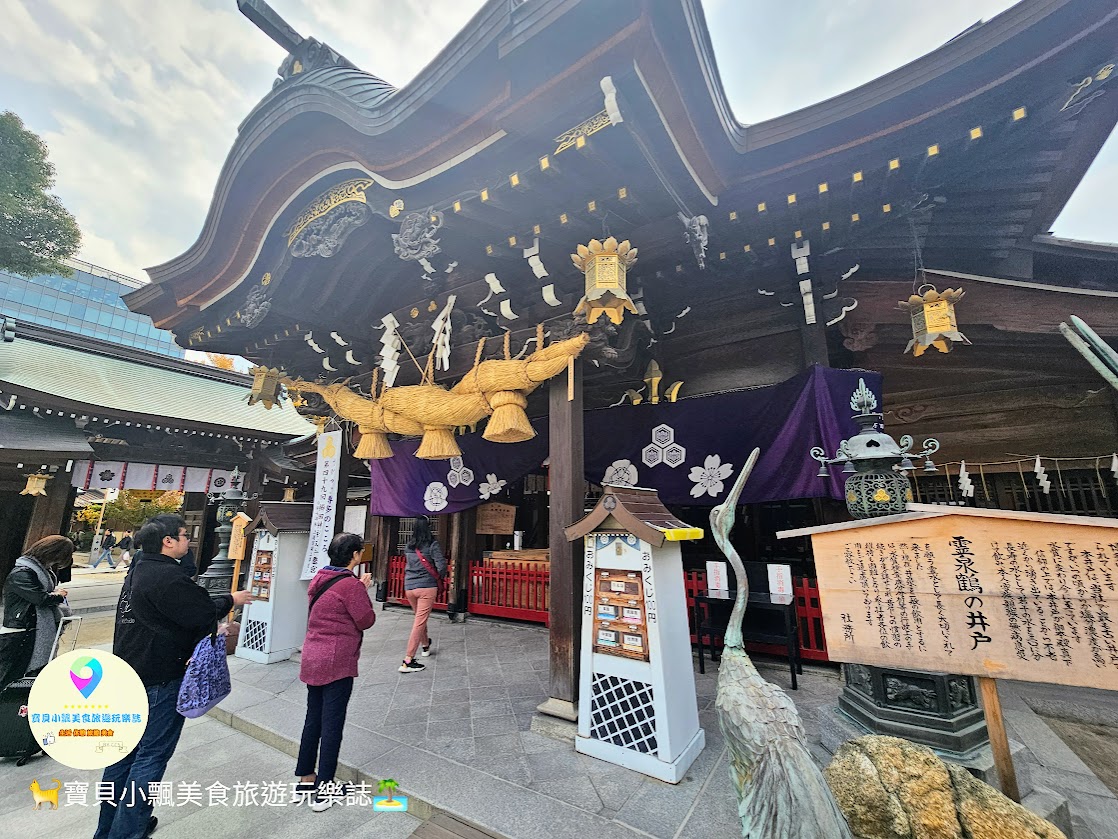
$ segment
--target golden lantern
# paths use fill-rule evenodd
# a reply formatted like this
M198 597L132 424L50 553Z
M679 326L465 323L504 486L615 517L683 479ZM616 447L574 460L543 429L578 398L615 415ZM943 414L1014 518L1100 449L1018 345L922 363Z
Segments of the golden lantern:
M575 315L585 313L588 324L594 324L604 312L614 324L621 324L625 310L635 314L637 310L626 290L626 272L636 261L637 249L631 247L628 240L618 243L614 237L609 237L606 241L592 240L587 246L579 245L576 254L571 255L574 265L585 274L585 294L575 310Z
M276 368L268 368L261 365L250 369L254 377L251 391L247 401L250 406L259 402L263 404L266 409L270 409L279 402L279 389L282 372Z
M954 342L970 345L970 341L958 330L955 313L955 305L964 295L963 290L948 289L940 294L932 285L921 286L922 294L912 294L909 299L898 304L898 308L909 313L914 337L907 346L904 353L911 351L918 359L930 345L943 353L949 353Z
M284 487L282 502L295 502L296 487L292 486Z
M19 495L46 496L46 484L53 476L43 473L34 473L26 475L27 481L26 485Z

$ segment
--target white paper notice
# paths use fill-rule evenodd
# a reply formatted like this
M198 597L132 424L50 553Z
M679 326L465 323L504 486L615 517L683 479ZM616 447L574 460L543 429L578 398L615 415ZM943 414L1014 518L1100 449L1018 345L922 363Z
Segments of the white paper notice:
M316 468L315 493L310 535L301 580L311 580L319 569L328 564L327 549L334 534L335 510L342 437L341 430L322 433L319 437Z
M768 564L769 592L771 596L790 597L793 595L791 568L789 565L779 564Z
M707 588L711 590L723 591L728 589L728 563L723 561L706 561L707 575Z

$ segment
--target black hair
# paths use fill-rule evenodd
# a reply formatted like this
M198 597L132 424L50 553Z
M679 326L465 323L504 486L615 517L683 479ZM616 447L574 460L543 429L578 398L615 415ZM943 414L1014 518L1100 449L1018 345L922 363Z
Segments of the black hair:
M328 548L327 552L332 564L337 567L344 567L349 565L354 553L363 549L363 539L354 533L343 532L334 536Z
M169 536L175 539L179 537L179 531L187 526L182 516L174 514L161 514L148 519L134 536L134 543L138 543L145 553L158 554L162 553L164 538Z
M411 535L406 544L407 548L413 550L417 548L422 549L433 543L435 539L431 529L431 522L428 516L424 515L416 518Z

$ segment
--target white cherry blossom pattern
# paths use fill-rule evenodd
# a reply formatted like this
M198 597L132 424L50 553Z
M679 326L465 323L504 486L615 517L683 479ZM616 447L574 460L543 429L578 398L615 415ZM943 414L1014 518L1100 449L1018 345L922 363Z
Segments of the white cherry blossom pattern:
M688 477L695 484L689 492L692 497L698 498L708 494L712 497L716 497L724 491L724 482L732 473L732 464L722 464L718 454L706 456L703 467L692 467Z
M424 494L424 505L429 511L436 512L445 508L448 504L448 497L449 491L446 485L440 482L430 482L427 487Z
M601 483L619 486L636 486L638 478L638 471L634 464L628 459L620 459L613 462L607 469Z
M480 499L487 500L492 496L499 494L508 483L504 480L499 480L494 472L486 475L487 480L479 485Z
M462 456L457 456L450 459L450 469L447 476L447 482L450 487L465 486L470 486L473 482L475 477L472 470L464 466L464 462Z

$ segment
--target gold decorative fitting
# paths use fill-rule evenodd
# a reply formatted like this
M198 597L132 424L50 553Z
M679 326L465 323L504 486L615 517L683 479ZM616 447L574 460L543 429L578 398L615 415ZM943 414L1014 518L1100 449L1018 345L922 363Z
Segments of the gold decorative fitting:
M489 245L486 245L486 254L491 256L494 252L493 246L491 244L487 244Z
M796 194L792 193L787 196L787 204L791 205L795 204L797 199Z
M663 374L656 360L652 359L649 364L643 378L648 390L650 404L657 404L662 400L673 403L677 401L678 395L684 381L674 382L666 388L662 398L659 391L661 382L663 378ZM627 395L634 394L631 398L634 404L640 404L641 396L630 390Z
M420 313L418 307L413 307L411 310L410 315L413 319L418 317Z
M389 207L389 214L390 218L394 218L398 217L405 207L404 201L401 199L395 199Z
M589 212L594 213L597 209L596 200L590 200L587 204L587 208Z
M284 487L282 501L287 502L295 502L296 487L292 486Z
M519 174L514 172L509 177L510 186L515 187L519 186L520 182L520 178Z
M983 134L983 130L981 126L976 126L970 130L969 135L971 140L976 140L982 138Z
M619 200L626 200L628 196L628 192L626 187L622 187L618 189L618 196Z
M545 171L549 169L551 164L550 163L549 157L545 155L539 159L539 167L541 171Z
M823 194L829 192L829 186L827 182L823 182L818 185L818 190L819 194Z
M272 280L272 276L270 272L263 274L260 282L261 286L269 286Z
M560 223L564 225L568 224L568 216L566 213L562 213L559 217Z
M882 209L883 213L890 213L892 209L890 202L882 205Z
M767 207L765 202L759 202L757 206L757 212L761 213L765 212Z
M626 280L627 270L636 262L637 248L632 248L628 240L618 243L615 237L610 237L604 242L594 239L587 245L579 245L576 253L571 255L573 263L585 276L585 295L576 307L575 314L586 313L587 324L593 324L605 313L613 324L620 324L626 310L636 315L637 311L627 292Z
M292 244L301 232L312 222L328 213L336 207L348 202L367 203L365 191L374 184L372 179L360 178L346 181L335 186L318 196L298 217L285 233L288 246Z
M859 183L863 181L863 172L860 170L853 173L852 178L852 183Z
M283 375L282 371L277 368L270 368L263 366L258 366L250 369L250 373L254 376L252 387L247 400L249 406L262 403L266 409L270 409L280 401L280 380Z
M438 309L438 305L436 301L432 300L428 305L427 310L429 312L433 312Z
M537 236L541 235L541 225L535 224L533 227L533 235Z
M768 238L768 243L769 247L775 247L776 243L776 239L773 237Z
M921 287L922 294L913 294L907 300L898 302L898 309L909 312L914 336L905 349L906 353L912 350L914 357L920 357L929 346L933 346L942 353L950 352L953 342L968 344L972 343L957 329L955 305L964 295L963 290L948 289L941 294L930 283Z
M743 252L748 253L752 251L751 245L747 244L743 246Z
M851 221L854 222L859 222L860 220L860 214L858 213L852 213L851 217Z
M611 125L611 121L607 111L603 110L562 134L554 140L558 145L553 153L558 154L573 146L579 148L584 147L587 137Z
M1027 115L1027 109L1024 107L1017 107L1012 113L1012 117L1014 121L1018 121L1025 118Z
M732 210L729 214L729 220L732 221L736 221L737 219L737 212Z
M510 248L515 248L517 244L517 236L510 236L508 239L508 244Z
M802 230L796 230L794 234L795 239L799 240L802 239Z
M27 481L25 486L19 495L46 496L46 482L54 476L42 473L34 473L26 475Z
M483 202L487 202L489 199L489 192L487 188L483 188L480 192L480 200Z
M822 224L822 230L825 231L829 231L831 227L831 223L828 221L824 221Z
M940 151L940 148L938 144L934 144L927 147L927 154L930 158L938 155Z
M899 158L894 158L889 161L888 167L890 171L894 171L900 169L900 162Z
M454 201L452 206L455 213L460 213L462 205L460 200Z

